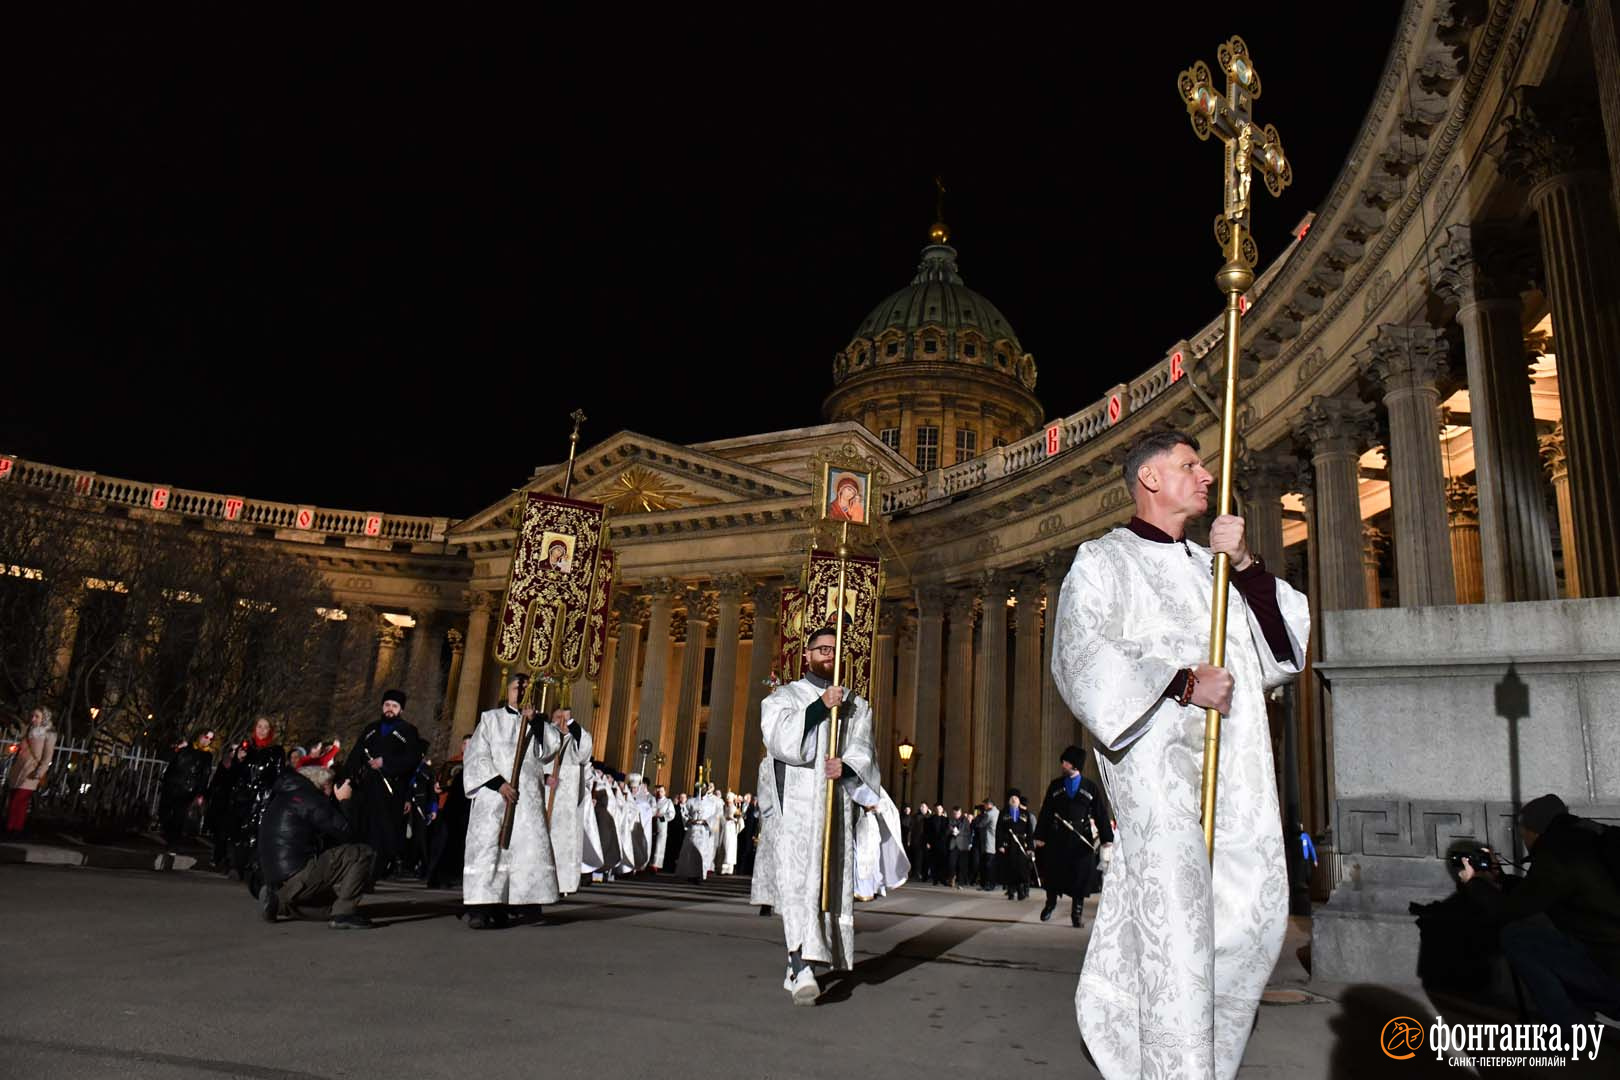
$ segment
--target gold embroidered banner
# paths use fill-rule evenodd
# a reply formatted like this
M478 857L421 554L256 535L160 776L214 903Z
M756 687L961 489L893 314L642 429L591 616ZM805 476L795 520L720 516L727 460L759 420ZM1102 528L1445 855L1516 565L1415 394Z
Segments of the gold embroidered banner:
M511 570L496 629L494 655L499 664L512 665L523 660L534 674L576 679L586 668L588 628L594 582L602 549L604 508L599 505L529 492L525 498Z
M802 677L805 624L806 595L803 590L786 586L782 591L778 623L779 629L778 653L776 671L778 678L784 683L795 681Z
M870 701L870 688L880 594L880 566L878 558L852 557L844 558L844 624L842 632L842 668L839 682ZM839 593L840 561L836 553L814 550L810 555L803 634L834 625ZM798 645L801 655L805 643L802 633Z
M589 616L589 648L587 654L585 677L593 683L598 682L606 652L609 608L614 577L616 557L612 549L604 548L600 556Z

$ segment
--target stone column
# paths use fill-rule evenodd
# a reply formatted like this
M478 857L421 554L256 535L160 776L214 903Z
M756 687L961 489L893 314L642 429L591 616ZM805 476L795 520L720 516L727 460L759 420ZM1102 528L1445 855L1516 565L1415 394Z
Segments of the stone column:
M437 613L430 609L419 609L410 612L415 624L404 636L406 647L404 683L419 733L434 747L441 742L447 702L446 684L441 682L442 638L438 632Z
M1521 88L1517 112L1508 120L1500 166L1503 174L1530 187L1530 201L1538 216L1542 256L1557 345L1559 387L1573 526L1563 544L1576 550L1582 597L1620 596L1620 470L1613 466L1620 458L1620 329L1620 231L1609 192L1603 132L1597 109L1586 102L1556 100L1540 88Z
M917 591L918 625L916 656L916 728L913 740L916 747L913 770L915 798L937 803L941 800L940 775L942 746L940 736L941 725L944 610L948 592L943 586L920 586Z
M464 663L465 636L462 630L451 628L445 633L451 650L450 662L445 682L444 733L447 741L441 749L443 757L447 758L459 752L459 745L452 745L456 698L459 688L462 668Z
M1246 539L1250 551L1262 558L1266 567L1281 577L1285 559L1281 497L1289 488L1297 469L1297 462L1285 452L1273 448L1249 454L1239 463L1239 483L1244 497L1242 510L1246 523Z
M80 580L61 590L51 589L48 623L53 644L50 692L57 700L65 700L76 644L84 593L84 584ZM64 727L66 723L58 723L58 729Z
M1009 786L1018 788L1025 796L1038 801L1048 765L1045 761L1041 730L1044 649L1041 630L1041 578L1033 573L1018 578L1015 595L1013 703L1010 721ZM999 807L1003 804L1005 792L993 793Z
M1573 506L1570 494L1567 461L1564 452L1563 428L1561 421L1550 434L1540 437L1540 450L1553 487L1558 515L1565 583L1564 597L1576 598L1582 595L1580 587L1578 554L1572 542L1574 531Z
M1040 561L1046 600L1042 660L1041 765L1055 776L1061 754L1068 745L1090 746L1076 720L1061 697L1052 674L1052 656L1053 629L1059 608L1063 581L1074 561L1075 549L1061 548L1045 554Z
M1482 549L1476 485L1470 481L1453 479L1446 484L1447 510L1458 604L1485 603Z
M1429 326L1385 324L1361 355L1369 375L1382 387L1390 425L1389 466L1398 599L1402 607L1452 605L1456 598L1445 507L1444 474L1441 457L1438 379L1446 373L1448 346L1441 332Z
M631 749L642 741L651 741L655 750L662 745L662 717L671 647L670 631L673 600L678 584L670 579L658 579L646 584L645 591L649 599L646 640L643 658L642 683L635 737L630 744ZM682 790L671 783L672 790Z
M972 777L974 743L972 729L974 658L975 596L971 589L957 589L949 599L950 645L945 682L945 730L942 750L944 777L940 798L948 808L957 803L967 804L971 798L969 787Z
M1595 76L1607 150L1611 203L1620 215L1620 3L1615 0L1585 0L1580 6L1587 14L1586 36L1591 46Z
M1503 227L1474 225L1449 227L1447 242L1438 249L1437 292L1458 306L1457 321L1463 331L1478 500L1478 526L1484 601L1491 603L1551 599L1556 592L1550 532L1537 454L1536 429L1521 327L1520 283L1525 256L1514 235Z
M744 790L753 790L756 784L758 765L764 755L762 734L760 727L760 706L767 692L766 684L776 667L779 632L780 589L776 584L756 583L753 588L754 619L747 699L744 715L739 775Z
M469 613L465 645L465 655L455 687L455 697L451 738L451 754L458 750L461 737L472 732L480 710L484 661L489 648L488 638L495 602L491 594L481 590L468 590Z
M715 632L715 661L712 674L706 754L713 762L715 782L721 790L738 790L741 782L739 760L741 752L740 731L734 721L736 706L736 677L742 600L751 583L739 576L727 575L716 580L719 591Z
M626 771L636 768L637 762L634 752L637 730L632 699L635 689L640 655L642 623L642 607L635 595L621 592L612 599L619 623L619 633L612 668L613 687L610 696L609 715L606 742L598 754L602 759Z
M1366 607L1370 609L1381 608L1381 556L1388 546L1389 538L1384 531L1365 521L1362 524L1363 547L1362 553L1367 601Z
M1363 543L1358 472L1359 457L1371 441L1374 406L1348 398L1317 396L1295 421L1295 437L1309 446L1314 473L1314 501L1312 523L1317 540L1315 547L1322 610L1366 609L1368 601L1362 555Z
M394 676L397 650L404 640L404 633L403 629L385 621L379 623L377 631L377 648L374 671L371 684L374 696L378 696L390 688L390 683Z
M894 721L892 727L893 754L892 758L895 777L914 776L916 767L915 756L909 769L903 770L898 755L898 746L903 741L916 742L917 676L917 624L907 602L896 602L896 676ZM914 781L899 779L896 784L896 792L904 801L909 801L915 789Z
M683 790L691 789L699 763L698 750L704 669L710 620L701 590L690 589L685 592L686 619L685 636L676 718L676 734L672 759L671 781Z
M991 572L982 576L978 582L982 613L974 692L973 740L974 748L969 798L974 802L989 797L1001 806L1005 793L1007 770L1007 649L1009 580L1000 573Z
M898 740L895 734L895 642L899 613L893 602L880 602L872 665L870 699L873 712L873 739L874 753L886 790L892 786L894 795L899 795L897 759L894 750Z

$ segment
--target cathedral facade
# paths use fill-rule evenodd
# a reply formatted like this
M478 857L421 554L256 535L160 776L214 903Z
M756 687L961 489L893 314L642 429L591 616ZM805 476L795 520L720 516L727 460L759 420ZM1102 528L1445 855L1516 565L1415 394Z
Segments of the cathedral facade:
M1352 925L1396 919L1407 891L1442 885L1446 844L1458 837L1502 838L1515 801L1552 789L1599 816L1620 816L1620 726L1594 704L1620 684L1620 177L1620 52L1610 6L1413 0L1405 9L1371 110L1326 200L1248 291L1242 350L1241 487L1252 547L1309 596L1316 619L1310 674L1275 703L1273 739L1286 814L1330 842L1315 888L1345 920L1319 954L1347 976L1361 972ZM967 287L947 233L936 226L911 282L877 305L834 358L824 425L685 446L626 430L579 451L571 496L607 504L619 563L606 668L599 686L575 688L575 706L607 762L625 769L650 731L664 782L687 787L705 761L717 783L747 791L761 752L757 709L773 675L780 589L796 579L809 540L813 468L824 451L857 452L882 472L887 578L872 690L882 768L900 777L899 744L913 745L906 796L951 805L1041 788L1080 731L1052 685L1047 626L1077 545L1125 522L1132 511L1119 471L1125 446L1156 426L1189 431L1211 459L1218 451L1222 325L1192 322L1133 378L1079 409L1048 413L1036 396L1036 362L993 303ZM376 623L349 626L369 685L431 670L446 745L499 695L488 635L513 548L508 494L463 521L301 507L80 473L0 456L0 480L96 514L112 511L256 537L322 569L339 602L379 614ZM1528 713L1504 722L1498 689L1509 670L1529 688ZM564 466L538 469L524 489L561 493ZM1543 725L1547 743L1509 748L1526 716ZM1360 886L1387 882L1381 901Z

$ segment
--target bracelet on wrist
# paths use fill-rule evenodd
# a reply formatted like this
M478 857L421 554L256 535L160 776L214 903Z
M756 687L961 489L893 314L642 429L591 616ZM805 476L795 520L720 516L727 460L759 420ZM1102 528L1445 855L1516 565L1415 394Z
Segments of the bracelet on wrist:
M1192 669L1184 669L1186 677L1182 692L1178 699L1178 706L1187 707L1190 703L1196 684L1196 677Z

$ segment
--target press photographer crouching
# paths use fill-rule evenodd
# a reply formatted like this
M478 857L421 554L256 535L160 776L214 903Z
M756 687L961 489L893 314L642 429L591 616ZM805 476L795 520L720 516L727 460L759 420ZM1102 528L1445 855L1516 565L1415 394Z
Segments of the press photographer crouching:
M1557 795L1547 794L1524 805L1518 823L1531 864L1516 888L1504 889L1497 869L1483 870L1470 859L1463 859L1457 873L1465 894L1500 928L1500 945L1510 967L1534 999L1536 1011L1548 1021L1565 1024L1590 1022L1595 1012L1620 1020L1620 884L1613 865L1615 836L1600 823L1572 816Z
M371 920L356 910L372 865L373 851L368 845L352 842L352 831L343 806L353 794L348 780L334 787L334 771L320 766L308 766L281 774L274 783L271 799L261 819L258 846L264 884L257 897L262 918L273 923L279 914L294 918L321 917L317 912L329 908L331 928L337 929L372 928Z

